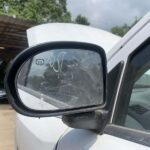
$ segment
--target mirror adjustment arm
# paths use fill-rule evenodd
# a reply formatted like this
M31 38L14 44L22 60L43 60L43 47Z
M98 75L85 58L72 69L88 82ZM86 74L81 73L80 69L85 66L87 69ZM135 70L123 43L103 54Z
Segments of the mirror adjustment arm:
M99 132L101 135L103 132L103 130L108 120L108 111L106 110L96 110L96 111L81 113L70 115L66 115L62 116L62 119L64 123L68 125L68 126L72 128L85 129L92 130L96 132Z

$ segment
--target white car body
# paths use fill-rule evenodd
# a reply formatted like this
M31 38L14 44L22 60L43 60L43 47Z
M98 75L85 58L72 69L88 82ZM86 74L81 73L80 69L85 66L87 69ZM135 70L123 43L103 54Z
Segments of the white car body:
M57 147L58 150L100 150L113 150L111 149L120 150L126 150L128 147L128 150L150 150L150 147L146 146L121 138L111 135L105 133L101 135L95 133L91 131L80 129L72 129L70 128L62 122L61 117L37 118L28 117L18 114L17 113L16 122L16 146L18 150L53 150ZM115 96L115 102L113 106L113 110L111 116L111 120L108 122L111 124L113 119L114 113L116 106L116 102L121 84L122 79L125 68L127 63L127 59L129 55L145 41L150 35L150 12L130 31L121 39L121 38L105 31L98 29L81 25L71 24L56 23L40 25L29 29L27 32L29 47L42 43L54 41L74 41L85 42L94 44L98 45L104 49L107 55L108 66L108 73L120 62L124 62L124 63L120 78L117 92Z

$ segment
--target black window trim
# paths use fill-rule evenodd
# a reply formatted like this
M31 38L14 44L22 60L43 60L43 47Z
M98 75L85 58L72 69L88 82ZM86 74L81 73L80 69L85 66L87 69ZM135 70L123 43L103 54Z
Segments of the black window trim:
M124 65L124 61L123 60L121 61L108 73L108 77L110 74L112 70L113 72L113 69L116 69L114 68L119 67L118 74L116 78L117 78L116 81L115 85L114 86L114 90L112 96L111 100L110 98L109 100L107 95L107 98L108 100L107 101L107 107L109 108L109 112L110 116L111 117L113 110L114 102L115 104L116 93L118 89L119 84L121 75L123 70ZM108 96L109 95L109 91L110 93L109 89L107 94ZM109 87L109 84L108 85ZM110 121L110 118L109 119Z

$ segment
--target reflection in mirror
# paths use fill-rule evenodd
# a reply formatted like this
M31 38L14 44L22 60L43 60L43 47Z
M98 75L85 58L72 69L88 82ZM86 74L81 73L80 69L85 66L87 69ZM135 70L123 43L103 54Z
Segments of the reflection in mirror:
M100 55L96 52L88 50L74 49L60 49L56 50L48 50L44 52L38 54L31 58L21 67L17 77L17 81L18 93L20 98L24 105L31 109L38 110L50 110L61 109L74 108L95 105L99 105L103 103L103 69Z

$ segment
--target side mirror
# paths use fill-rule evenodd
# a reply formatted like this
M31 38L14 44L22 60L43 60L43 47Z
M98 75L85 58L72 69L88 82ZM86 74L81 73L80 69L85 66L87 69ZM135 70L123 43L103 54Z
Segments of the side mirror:
M77 113L93 111L97 109L101 108L105 105L106 93L106 58L104 50L100 47L92 44L75 42L52 42L38 45L27 49L21 52L13 61L10 65L7 71L5 79L5 86L8 97L10 103L18 113L29 116L40 117L75 114Z

